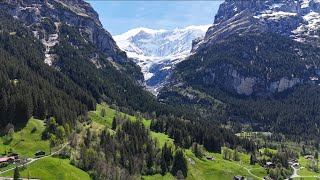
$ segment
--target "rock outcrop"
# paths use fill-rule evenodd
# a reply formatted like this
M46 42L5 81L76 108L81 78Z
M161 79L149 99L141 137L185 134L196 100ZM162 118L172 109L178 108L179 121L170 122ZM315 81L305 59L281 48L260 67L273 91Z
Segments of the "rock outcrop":
M296 1L290 0L271 0L265 1L248 0L244 1L240 0L227 0L221 4L213 25L209 28L203 41L198 43L194 49L200 49L222 40L233 34L242 34L268 32L272 32L290 37L297 41L320 46L319 30L320 28L320 0L300 0Z

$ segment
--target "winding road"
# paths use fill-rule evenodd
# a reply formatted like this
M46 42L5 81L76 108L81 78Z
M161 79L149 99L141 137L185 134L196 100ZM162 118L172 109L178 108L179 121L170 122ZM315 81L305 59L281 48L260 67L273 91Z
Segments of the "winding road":
M289 178L295 179L293 178L320 178L320 173L319 175L307 176L302 176L297 174L297 172L299 169L298 169L293 166L290 167L294 170L294 171L293 175ZM301 169L302 168L304 167L299 168Z

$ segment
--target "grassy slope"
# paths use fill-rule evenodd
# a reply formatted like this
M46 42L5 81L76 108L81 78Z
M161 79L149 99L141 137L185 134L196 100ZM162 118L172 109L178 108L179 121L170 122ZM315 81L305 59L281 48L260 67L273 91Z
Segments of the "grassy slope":
M43 180L52 180L57 179L61 180L65 179L72 180L88 180L90 179L89 175L85 172L75 167L70 164L68 159L62 159L50 157L42 159L41 159L27 166L27 168L21 171L20 172L21 177L28 177L28 174L30 174L30 178L39 178ZM1 174L1 176L6 177L13 177L13 171L12 171Z
M200 159L195 157L191 150L185 150L186 155L188 163L188 175L187 180L213 180L228 179L232 179L236 175L242 175L246 177L253 177L245 169L240 166L246 167L252 171L250 172L261 178L267 175L267 173L265 169L258 165L251 166L249 163L249 155L241 154L240 155L241 162L228 161L223 159L221 154L215 153L208 153L216 159L214 161L205 159L205 158ZM148 180L169 179L174 179L172 175L168 174L164 176L159 175L145 176L144 178ZM189 162L191 158L195 163L194 165Z
M8 152L11 147L14 152L19 154L21 158L24 157L33 158L35 151L40 150L45 151L47 154L50 153L49 145L49 141L45 141L41 139L41 135L45 128L44 121L31 118L28 122L26 126L19 131L15 133L13 139L9 144L5 145L6 137L4 136L0 137L0 153ZM21 172L21 177L27 177L29 172L31 177L43 179L90 179L89 175L85 172L75 167L70 164L68 159L61 159L50 157L48 157L32 163L28 165L26 169ZM8 172L0 175L2 177L12 177L13 171ZM9 169L16 166L14 165L10 165L0 170ZM35 132L31 132L34 127L38 128Z
M191 150L184 150L188 160L189 158L192 159L197 163L191 165L189 159L188 162L188 166L189 170L187 179L194 180L203 179L207 180L224 179L232 179L236 175L243 175L247 177L253 177L244 169L240 167L245 165L248 169L252 169L252 173L259 177L263 177L267 175L266 170L262 168L258 165L251 166L249 163L250 159L249 155L238 153L241 160L240 162L227 161L223 159L221 154L213 153L209 153L214 156L216 160L212 161L206 160L205 158L199 159L195 157ZM117 116L116 115L116 111L110 108L106 104L101 105L99 104L96 111L89 112L90 117L94 123L102 125L101 128L105 125L111 126L113 117ZM172 144L173 144L173 139L169 138L166 134L160 133L156 133L151 131L151 136L158 139L160 147L166 142ZM145 176L142 178L149 180L174 179L174 177L170 174L166 174L164 177L158 174L151 176ZM101 117L101 110L104 108L106 111L106 117ZM148 127L150 127L150 120L143 120L143 123ZM126 115L132 120L136 120L136 118L132 116Z
M319 175L320 177L320 173L315 172L311 171L310 172L307 168L306 170L307 162L309 160L305 159L305 157L304 156L300 156L298 162L299 160L300 165L305 168L302 168L304 169L298 171L298 175L305 176L310 176ZM319 167L320 169L320 165L318 165Z
M220 179L232 179L236 175L242 175L246 177L252 177L245 169L240 166L243 166L251 170L252 168L252 173L259 177L263 177L267 175L266 170L257 165L251 166L249 162L250 155L240 154L240 162L228 161L223 159L221 154L213 153L208 153L216 159L213 161L205 159L206 158L199 159L195 157L191 150L186 150L185 152L187 157L196 162L193 165L189 164L189 170L188 179L203 179L207 180Z
M44 129L45 129L44 122L40 120L38 120L31 118L25 127L19 131L15 133L12 141L8 144L4 143L6 142L6 137L4 136L0 137L0 152L1 154L5 152L6 151L8 152L10 148L12 148L14 152L19 154L20 156L25 157L34 157L34 153L38 150L41 150L47 153L51 152L50 151L49 147L49 143L48 141L44 141L41 139L41 135ZM38 128L37 129L34 133L31 132L34 127Z
M90 111L88 114L91 119L96 126L99 126L98 124L100 124L100 127L102 130L105 125L106 125L110 128L111 128L113 119L116 115L117 114L116 110L112 109L108 106L105 104L98 104L97 107L96 111ZM161 148L164 144L166 142L170 144L173 144L173 139L169 138L166 134L160 133L151 132L151 135L154 139L158 139L158 141ZM150 124L151 122L152 121L143 119L143 123L146 127L150 128ZM106 116L104 117L101 116L101 110L104 109L106 110ZM134 121L136 120L136 117L128 115L125 115L130 119ZM122 113L120 114L123 116L126 114Z

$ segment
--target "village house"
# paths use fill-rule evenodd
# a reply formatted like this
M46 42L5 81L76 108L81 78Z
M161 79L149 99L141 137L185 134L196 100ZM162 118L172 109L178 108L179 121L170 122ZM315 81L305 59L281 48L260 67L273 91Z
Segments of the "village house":
M13 157L1 157L0 160L0 164L3 163L14 163L15 162L15 158Z

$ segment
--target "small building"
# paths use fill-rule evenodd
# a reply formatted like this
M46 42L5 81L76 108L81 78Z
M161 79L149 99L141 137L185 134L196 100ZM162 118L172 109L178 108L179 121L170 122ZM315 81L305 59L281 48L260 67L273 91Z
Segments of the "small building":
M235 175L237 176L234 176L233 180L244 180L246 178L240 175Z
M44 156L45 154L45 152L44 151L40 151L40 150L36 152L35 154L36 158L38 156Z
M16 159L19 159L19 154L15 153L12 153L8 156L13 157Z
M206 157L206 159L210 160L214 160L213 156L209 155L204 156Z
M266 162L267 169L268 168L275 168L277 166L272 162Z
M299 169L300 168L300 164L298 163L293 163L292 165L294 168L298 168Z
M15 162L15 158L13 157L3 157L1 158L0 159L0 163L11 163Z
M306 154L305 159L309 160L313 160L313 156L311 155L307 155Z

